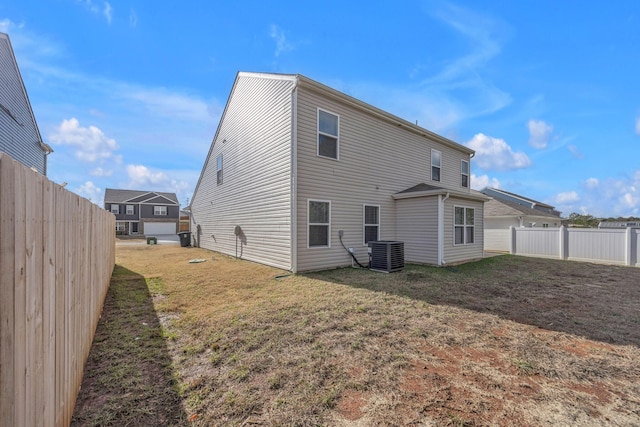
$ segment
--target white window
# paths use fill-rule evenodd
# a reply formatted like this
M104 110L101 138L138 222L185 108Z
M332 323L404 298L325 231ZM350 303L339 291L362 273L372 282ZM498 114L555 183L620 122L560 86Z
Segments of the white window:
M216 168L217 172L217 185L221 185L223 182L223 157L221 153L217 158L217 164Z
M339 116L323 110L318 109L318 140L317 155L320 156L338 160L339 156Z
M440 151L431 149L431 165L432 181L440 181L441 169L441 158L442 156Z
M327 201L308 200L308 247L330 247L330 217L331 203Z
M116 224L116 232L122 232L126 231L126 224L125 222L117 221Z
M380 217L380 207L372 205L364 205L363 219L364 235L364 244L367 245L369 241L379 241Z
M134 206L132 205L126 205L126 215L133 215L134 213Z
M462 187L469 187L469 162L465 160L461 160L461 183Z
M119 215L119 205L115 204L112 204L110 208L111 212L112 213L117 215L118 213Z
M166 216L167 214L167 207L165 206L154 206L154 215L162 216Z
M475 229L474 225L475 219L475 208L461 207L456 206L454 209L454 245L469 244L473 244L475 239L474 233Z

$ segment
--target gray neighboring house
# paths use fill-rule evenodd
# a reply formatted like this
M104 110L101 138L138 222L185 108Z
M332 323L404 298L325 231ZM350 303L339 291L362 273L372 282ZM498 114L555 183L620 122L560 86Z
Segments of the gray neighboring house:
M510 238L509 231L510 227L551 228L557 228L563 225L561 214L555 207L517 194L494 188L488 187L479 192L490 198L485 204L484 216L485 250L510 251Z
M175 193L147 191L114 189L106 188L104 199L104 208L116 215L116 235L139 235L152 236L174 234L178 233L180 205Z
M8 35L0 32L0 151L4 152L16 160L46 176L47 172L47 155L53 152L50 146L44 143L40 134L18 66Z
M349 266L352 262L348 247L362 264L368 263L368 242L379 240L404 241L404 259L408 262L442 265L483 258L483 206L486 196L470 192L470 161L474 151L453 141L301 75L266 74L239 72L236 78L190 204L192 229L197 246L296 272Z

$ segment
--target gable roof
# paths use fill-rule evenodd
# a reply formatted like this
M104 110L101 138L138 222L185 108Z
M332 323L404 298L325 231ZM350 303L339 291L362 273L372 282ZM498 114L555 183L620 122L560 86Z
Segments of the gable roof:
M18 65L8 34L0 32L0 79L4 85L0 93L0 114L8 116L13 121L28 132L32 132L31 137L35 136L37 147L46 155L54 151L48 144L44 143L40 133ZM45 157L44 169L43 173L46 174L46 159ZM14 89L9 91L5 84Z
M555 210L555 207L542 202L537 201L533 199L500 189L489 187L487 187L480 191L480 192L488 196L493 198L497 198L501 200L514 200L515 203L524 204L528 205L533 208L533 207L538 206L543 208Z
M442 136L376 107L300 74L259 73L255 72L238 72L235 79L209 150L207 155L199 178L194 190L194 195L197 194L201 181L202 181L207 163L212 153L228 108L239 80L244 77L248 77L289 81L293 82L292 94L297 87L303 87L309 89L363 111L376 117L424 137L428 137L442 144L463 152L471 156L475 155L475 150L469 148L463 145Z
M484 215L487 217L512 216L532 216L552 218L557 219L561 219L559 212L554 210L557 214L554 214L544 210L535 209L524 205L506 200L500 200L492 197L485 205Z
M140 190L135 190L113 189L107 188L105 190L104 203L145 203L168 204L172 204L179 205L177 197L175 193L146 191Z

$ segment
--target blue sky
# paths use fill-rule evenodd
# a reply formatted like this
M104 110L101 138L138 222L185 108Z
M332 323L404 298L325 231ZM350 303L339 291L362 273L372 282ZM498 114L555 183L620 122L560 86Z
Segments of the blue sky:
M477 150L472 163L472 187L494 186L554 205L567 217L572 211L600 216L640 216L640 2L634 1L460 1L353 2L335 1L311 2L255 1L233 2L162 2L105 0L4 0L0 5L0 30L10 36L41 134L55 152L49 156L49 178L101 205L105 187L175 191L182 205L191 197L237 71L303 74Z

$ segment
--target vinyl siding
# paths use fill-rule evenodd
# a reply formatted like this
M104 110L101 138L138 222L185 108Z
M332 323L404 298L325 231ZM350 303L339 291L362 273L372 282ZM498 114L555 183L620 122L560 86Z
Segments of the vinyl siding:
M299 87L297 105L297 241L298 271L304 271L351 265L350 255L341 247L338 235L339 230L344 230L344 245L354 248L356 257L363 263L368 261L367 248L363 244L362 204L380 205L381 218L380 239L385 240L396 240L396 205L391 195L420 183L425 183L466 192L460 181L460 159L470 160L468 155L453 148L427 138L360 109L306 87ZM331 248L307 248L307 203L308 199L332 201ZM317 108L340 115L339 144L339 161L317 157ZM432 148L442 152L441 182L431 181L431 168L430 157ZM438 245L434 240L434 251Z
M244 235L238 241L238 254L241 258L291 270L291 121L292 111L291 92L294 82L292 78L263 78L239 74L237 78L191 204L192 226L201 247L231 255L236 255L236 242L235 227L239 225ZM223 157L223 183L217 186L216 159L221 153Z
M433 196L396 200L396 220L397 240L404 241L405 255L405 261L414 263L437 264L438 260L438 196Z
M446 264L457 263L474 259L479 259L483 257L484 250L483 243L484 234L483 217L483 203L469 200L457 199L459 198L451 197L444 202L444 260ZM454 206L475 208L475 243L471 244L458 245L454 245Z
M8 38L0 33L0 93L0 103L5 107L15 116L16 121L5 111L0 108L0 151L4 151L14 159L29 167L33 167L42 174L46 174L46 155L40 144L40 135L35 125L35 121L13 54Z

